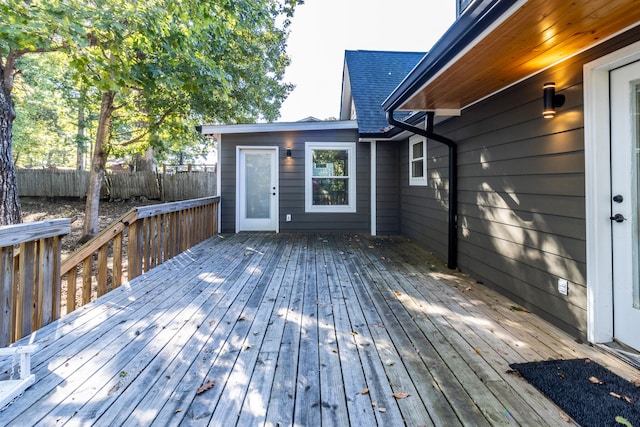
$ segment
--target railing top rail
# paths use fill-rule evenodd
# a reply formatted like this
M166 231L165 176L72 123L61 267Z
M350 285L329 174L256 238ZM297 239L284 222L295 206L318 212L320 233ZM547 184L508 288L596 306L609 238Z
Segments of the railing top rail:
M140 219L162 214L174 212L195 207L207 205L219 200L220 196L213 196L211 197L207 197L167 203L156 205L152 205L134 208L138 215L138 219Z
M209 197L147 206L133 208L117 220L109 227L105 229L77 250L64 260L61 266L61 275L65 274L88 256L110 241L113 237L122 232L125 228L139 219L146 218L165 213L174 212L195 207L207 205L219 200L220 196Z
M9 246L40 239L69 234L71 230L71 220L67 218L60 219L18 224L0 227L0 247Z
M63 262L61 268L61 274L65 274L72 268L85 259L89 255L93 253L110 240L116 235L123 231L129 224L135 222L137 219L137 213L135 207L124 214L109 227L102 231L74 252L66 259Z

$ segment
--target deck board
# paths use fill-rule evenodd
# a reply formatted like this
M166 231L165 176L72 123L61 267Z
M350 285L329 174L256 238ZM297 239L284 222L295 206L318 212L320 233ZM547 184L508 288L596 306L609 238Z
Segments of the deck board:
M245 234L214 237L23 339L19 344L33 343L40 346L31 359L36 381L23 395L0 412L0 425L51 425L82 426L140 425L287 426L300 425L347 426L555 425L564 422L559 409L524 381L508 372L509 363L558 358L590 357L627 379L639 379L640 372L598 348L579 342L531 313L513 310L514 303L459 273L452 273L426 252L402 238L379 239L349 234ZM9 377L10 359L0 357L0 380ZM214 385L203 392L198 391L207 381ZM407 393L407 398L394 398L396 392Z

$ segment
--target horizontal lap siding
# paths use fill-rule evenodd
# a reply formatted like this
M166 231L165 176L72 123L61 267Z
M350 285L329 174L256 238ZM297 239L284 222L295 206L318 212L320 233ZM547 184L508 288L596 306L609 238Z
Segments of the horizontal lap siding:
M583 88L582 68L584 64L640 39L640 29L635 29L510 88L463 111L461 117L448 120L436 127L436 131L458 143L458 215L458 266L478 280L499 290L521 304L575 335L586 335L586 271ZM446 179L446 148L439 144L429 143L430 188L417 197L418 190L407 185L407 180L401 181L402 205L401 215L402 231L442 257L446 254L446 190L448 186ZM554 120L542 120L542 84L547 81L555 81L560 92L566 96L566 102ZM565 278L570 282L569 295L563 296L557 292L557 278ZM404 169L401 174L408 175L406 162L400 161ZM407 156L405 142L400 156Z
M458 148L458 266L476 279L504 293L522 305L577 336L586 336L587 279L586 274L584 139L582 65L639 39L640 30L636 29L514 86L463 111L461 117L450 119L436 126L435 131L456 141ZM408 186L407 141L400 144L401 232L445 259L447 251L447 204L448 190L447 147L430 141L428 149L428 188ZM552 121L542 119L542 84L547 81L556 81L558 91L566 96L566 102ZM568 297L557 292L557 278L567 279L570 284Z
M428 186L409 186L408 151L408 140L399 143L400 187L401 210L400 215L400 229L402 234L410 237L443 259L447 259L448 195L448 166L447 147L437 144L430 144L428 148L427 170Z
M376 215L377 221L376 226L378 235L395 235L399 233L399 204L398 181L398 146L394 143L378 142L376 145L377 149L376 156Z
M305 142L356 142L358 138L357 130L338 130L332 131L281 132L252 134L223 135L220 150L221 195L222 199L222 232L235 232L236 190L236 146L250 146L279 147L279 219L281 232L309 232L320 231L369 232L370 225L370 143L357 143L356 186L356 213L305 213L305 189L304 184L305 170ZM292 158L285 158L286 149L292 149ZM285 222L287 213L291 215L293 221Z
M569 86L559 86L567 100L554 120L544 120L541 115L542 84L556 79L555 70L537 76L463 112L463 116L445 123L438 129L458 142L459 187L458 204L459 267L486 284L499 290L520 304L576 335L584 336L586 332L586 264L584 174L583 89L581 81L582 64L575 63L568 70L575 81ZM566 297L557 292L558 277L570 281L570 293Z

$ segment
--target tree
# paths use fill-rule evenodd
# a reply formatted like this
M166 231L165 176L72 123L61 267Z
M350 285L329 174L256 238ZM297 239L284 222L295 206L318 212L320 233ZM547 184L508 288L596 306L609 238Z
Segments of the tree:
M281 82L288 59L285 53L288 21L299 1L258 0L212 1L186 0L179 2L168 0L127 1L103 0L91 6L89 44L82 49L71 51L73 65L85 85L98 88L102 96L91 168L91 175L87 199L84 232L87 238L97 233L99 196L108 155L116 149L141 143L162 146L159 136L171 123L184 123L197 116L210 122L231 122L277 119L280 104L291 87ZM125 120L132 115L117 113L126 110L140 113L136 120Z
M22 57L20 61L20 77L15 80L13 94L13 98L17 114L13 124L13 147L15 166L59 166L72 167L78 164L78 142L85 139L78 136L81 127L90 117L90 112L85 109L82 95L77 89L68 62L68 57L59 51ZM79 116L84 116L80 124Z
M20 73L17 67L18 61L27 54L47 52L63 49L72 43L83 38L84 28L79 24L69 19L79 7L75 0L61 2L54 0L8 0L0 2L0 15L3 19L0 29L0 225L12 224L21 222L21 213L17 190L12 144L12 128L16 114L12 97L15 76Z

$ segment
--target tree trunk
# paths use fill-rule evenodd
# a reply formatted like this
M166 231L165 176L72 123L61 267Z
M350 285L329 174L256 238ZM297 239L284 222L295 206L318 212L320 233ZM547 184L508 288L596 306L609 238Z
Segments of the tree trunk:
M110 91L103 93L93 154L90 171L90 179L86 197L84 230L83 228L84 235L80 241L86 241L97 234L99 230L99 209L100 195L102 183L105 174L105 170L109 149L109 141L110 137L112 116L114 109L114 104L115 92Z
M6 89L4 84L0 84L0 89L0 226L21 223L21 210L17 190L17 183L14 163L12 153L12 124L15 117L10 91Z
M154 159L154 151L152 147L148 147L144 155L136 154L135 159L135 172L157 172L157 166Z
M85 135L85 115L84 98L82 95L78 104L78 116L76 142L77 146L76 161L76 170L85 170L85 156L86 152Z

